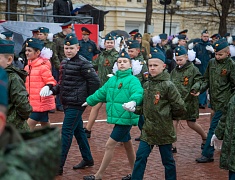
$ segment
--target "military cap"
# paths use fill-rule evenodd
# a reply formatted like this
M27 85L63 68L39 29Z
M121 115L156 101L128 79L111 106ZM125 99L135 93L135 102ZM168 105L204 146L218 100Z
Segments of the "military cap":
M8 78L6 71L4 69L0 68L0 93L1 91L0 96L0 104L6 106L8 105L8 101L7 86L8 80L7 76Z
M151 47L150 50L149 59L159 59L163 61L164 63L165 61L165 56L161 50L154 48Z
M163 33L164 34L159 34L160 39L162 39L166 40L167 38L167 34Z
M229 33L224 33L226 34L222 37L226 37L232 35Z
M232 36L232 40L235 41L235 36Z
M111 34L107 34L105 37L105 40L114 40L114 38Z
M14 54L14 42L9 40L0 39L0 54Z
M219 38L220 39L221 38L220 34L216 33L218 34L214 34L209 38L213 38L211 39L215 38Z
M78 40L75 34L73 33L69 33L71 34L67 34L66 38L65 36L64 44L69 46L72 45L78 44Z
M83 35L88 35L92 34L90 30L85 27L82 27L81 30Z
M124 58L131 59L129 55L125 50L124 47L121 52L119 54L119 58Z
M221 38L223 39L220 39L213 44L214 51L217 52L218 52L223 49L229 46L228 42L227 41L225 38Z
M38 30L40 33L49 33L49 29L45 27L39 27Z
M178 34L178 39L181 40L186 40L187 39L186 35L180 34L179 36Z
M40 40L35 38L27 38L26 43L25 42L26 47L29 47L39 49L41 51L43 49L44 45L43 41Z
M188 31L188 29L186 29L181 31L177 34L181 35L181 34L185 35Z
M13 36L13 32L9 31L4 32L0 33L4 35L7 37L12 37Z
M68 28L73 29L72 22L73 21L70 21L65 23L61 25L60 25L62 29L67 29Z
M132 36L133 36L140 31L138 30L140 29L135 29L131 31L128 33Z
M138 41L136 40L128 40L127 43L128 49L136 48L140 48L140 45Z
M183 46L177 46L175 49L175 56L179 56L187 54L187 51L185 47Z
M203 30L201 34L205 34L203 33L208 34L208 30L206 29L207 30Z
M39 32L38 28L30 30L31 31L34 33L35 32Z
M201 40L200 38L196 38L193 40L193 44L199 43Z
M141 33L136 33L133 38L135 40L138 36L138 38L142 38L142 37Z

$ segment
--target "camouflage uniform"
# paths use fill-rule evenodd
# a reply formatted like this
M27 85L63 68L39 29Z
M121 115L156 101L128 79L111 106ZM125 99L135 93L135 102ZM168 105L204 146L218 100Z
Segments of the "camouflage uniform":
M148 70L148 69L145 61L142 55L140 54L135 58L131 60L139 60L143 66L141 72L139 74L135 75L140 81L143 86L144 82L146 82L147 78L145 75L146 72L147 74Z
M47 128L39 130L33 131L35 132L20 133L15 129L11 126L6 126L4 131L0 138L0 180L13 180L17 179L28 180L49 180L54 179L58 168L59 159L60 151L60 135L59 137L60 130L57 128ZM47 140L50 139L50 141Z
M170 144L176 141L176 136L173 125L173 119L179 119L182 114L185 113L184 101L182 100L180 95L177 89L174 84L170 80L170 76L166 69L162 73L154 77L150 76L148 81L143 85L144 93L143 108L137 107L137 110L142 110L145 118L145 121L143 127L141 136L141 140L146 142L150 145L161 145Z
M26 120L28 119L30 114L32 110L32 108L28 100L28 93L25 87L25 82L27 74L24 70L20 70L10 65L5 69L8 74L9 83L8 86L8 92L9 100L8 104L7 123L13 124L17 129L22 130L29 130L29 128Z
M98 58L91 62L96 70L98 70L98 75L101 82L100 85L100 87L104 85L103 84L110 78L106 75L111 74L112 74L112 69L115 62L118 59L119 55L117 51L113 48L113 49L108 51L106 50L101 53L98 57Z
M185 103L185 106L187 110L187 113L183 114L181 118L185 120L193 120L199 118L199 111L198 104L199 106L199 101L198 97L196 97L190 94L191 89L197 91L195 92L200 92L200 87L203 80L203 77L199 71L197 67L195 67L193 63L188 61L183 67L179 68L179 66L176 67L171 73L171 81L175 84Z
M55 34L53 38L53 42L54 42L56 46L56 50L58 57L60 61L61 62L65 57L66 59L66 57L64 53L64 42L66 35L63 34L63 32L58 32L60 33Z
M50 61L52 65L53 66L57 69L59 69L60 64L60 60L59 60L57 55L56 46L54 42L50 42L48 39L44 41L44 46L47 48L51 49L53 53L52 58L51 56Z
M221 118L215 130L215 134L218 139L223 140L223 143L221 151L220 160L220 168L228 170L235 172L235 144L233 143L235 138L235 121L234 117L235 107L235 96L233 96L230 100L227 107L226 108L226 112Z

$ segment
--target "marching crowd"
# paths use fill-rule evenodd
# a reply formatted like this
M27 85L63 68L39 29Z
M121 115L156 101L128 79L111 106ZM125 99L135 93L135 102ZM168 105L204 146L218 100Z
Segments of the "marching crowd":
M61 133L61 149L60 162L57 166L56 175L62 175L65 162L74 136L75 136L82 158L81 162L74 166L73 169L82 169L95 165L87 138L91 138L92 127L102 105L106 103L107 123L114 124L113 129L106 143L103 160L96 174L84 176L83 180L100 180L112 159L117 142L123 142L130 166L130 173L121 179L143 180L148 157L155 144L158 148L165 168L165 180L175 180L177 176L176 167L173 153L177 153L177 130L180 120L186 120L188 126L201 136L201 157L196 158L197 163L208 163L214 161L214 143L218 140L223 140L220 162L220 167L229 171L229 180L235 180L235 122L234 113L235 103L234 99L235 79L235 36L230 36L229 32L222 38L218 33L210 36L207 30L202 30L200 38L188 39L187 34L188 30L184 30L173 36L169 36L165 33L154 36L146 33L142 35L137 28L130 32L130 36L127 40L121 35L114 32L106 35L102 40L98 48L89 37L92 32L85 27L81 28L82 39L79 40L73 32L72 22L68 22L61 25L62 31L54 35L52 40L48 40L50 30L46 27L40 27L32 30L32 37L27 39L23 44L19 55L14 54L14 43L12 37L12 32L3 32L0 36L0 92L0 133L4 134L4 130L9 125L13 125L18 131L31 132L35 130L36 125L40 123L42 127L50 126L48 113L56 110L65 112ZM199 107L204 109L208 105L212 111L210 126L207 134L197 121L199 117ZM136 153L132 144L130 132L132 126L138 126L140 130L140 136L134 139L140 142ZM85 127L83 126L82 115L87 105L92 106L88 122ZM0 151L4 154L5 150L1 145L0 137Z

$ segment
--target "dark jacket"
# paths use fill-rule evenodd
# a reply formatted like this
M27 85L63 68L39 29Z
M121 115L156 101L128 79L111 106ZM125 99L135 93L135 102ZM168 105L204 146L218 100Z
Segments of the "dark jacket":
M57 94L60 93L60 98L63 105L64 109L69 108L75 108L80 110L84 110L86 108L81 106L86 100L87 97L95 92L99 87L100 81L97 74L93 68L93 65L87 60L83 57L77 54L76 56L70 59L67 58L62 61L60 67L60 75L59 82L57 86L53 87L52 92L53 90L53 94Z
M201 91L203 92L207 90L209 88L210 99L211 107L214 111L222 110L222 111L229 101L229 100L234 92L235 86L235 62L229 57L226 58L222 60L211 59L205 72L204 76L205 80L202 85Z
M8 104L7 123L10 123L14 125L17 129L22 130L29 130L29 128L26 121L29 117L30 114L32 110L32 108L29 102L28 97L28 93L24 84L26 79L27 73L23 70L19 70L18 68L14 68L12 64L5 69L8 74L9 83L8 84L8 93L9 99Z
M87 60L92 61L94 55L95 56L97 54L101 53L100 52L97 48L97 47L94 41L91 40L85 41L82 39L80 40L79 41L79 45L80 47L79 54L86 58Z
M71 16L71 11L73 10L72 1L70 0L55 0L53 4L53 15L70 16ZM60 17L54 17L54 23L65 23L70 21L71 19L72 18Z
M199 110L198 106L199 106L199 98L190 94L191 90L195 90L196 92L200 92L200 88L203 80L203 77L199 71L197 67L195 67L193 63L188 61L185 65L180 68L177 64L176 68L171 72L171 80L176 86L181 96L185 103L185 106L188 112L182 115L182 120L191 120L199 118Z

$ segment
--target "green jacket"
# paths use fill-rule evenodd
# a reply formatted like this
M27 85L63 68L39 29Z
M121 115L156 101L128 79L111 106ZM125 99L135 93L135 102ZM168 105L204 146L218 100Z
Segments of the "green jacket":
M215 130L215 134L218 139L223 140L223 142L220 157L220 168L228 170L235 172L235 118L234 114L235 110L235 96L233 95L225 109L225 114L224 112Z
M203 92L209 88L210 100L211 106L214 111L223 110L225 105L227 104L231 96L234 92L235 84L235 62L229 57L222 60L218 61L215 59L211 59L208 64L207 68L204 75L205 80L203 84L202 83L202 88L201 92Z
M25 82L27 74L26 71L13 67L13 65L10 65L5 69L8 74L9 83L8 84L8 104L7 123L13 124L17 129L22 130L29 130L29 128L27 124L27 120L32 110L32 108L29 102L28 97L28 93L25 87Z
M56 47L55 43L50 41L48 39L44 41L44 46L47 48L51 49L53 53L51 59L50 57L50 61L52 65L53 66L57 69L59 69L60 65L60 61L57 55Z
M142 85L147 81L147 77L145 75L148 71L148 66L147 68L146 62L143 57L144 56L140 54L135 58L131 60L139 60L143 66L141 72L139 74L135 75L140 81Z
M66 58L65 54L64 53L64 42L66 35L63 34L63 32L58 32L60 33L55 34L53 38L53 42L55 43L57 55L60 61L60 62L65 58Z
M198 97L194 96L189 93L193 90L197 91L195 92L200 92L200 88L203 81L203 77L199 71L197 67L195 67L193 63L188 61L183 67L179 68L179 66L175 66L177 67L171 72L171 81L174 83L178 90L181 95L182 99L184 100L186 109L187 111L186 113L182 115L182 120L190 120L199 118L199 110L198 105L199 107L199 102Z
M106 75L114 73L112 71L112 69L114 64L118 58L119 56L118 52L114 49L108 51L106 50L104 51L100 54L98 56L92 63L95 69L98 70L98 75L101 82L100 85L100 87L104 85L104 83L110 78Z
M6 126L5 131L1 134L0 139L0 180L15 180L19 179L26 180L50 180L54 179L58 170L58 165L60 161L61 146L60 143L60 130L57 128L52 128L48 127L43 129L37 130L33 132L19 133L16 129L11 126Z
M176 136L175 131L173 125L173 119L179 119L183 113L185 113L184 101L182 99L177 89L174 84L170 80L170 76L166 69L162 73L154 77L150 76L148 81L143 85L144 91L143 107L137 107L136 113L144 115L144 124L142 129L141 140L146 142L151 145L161 145L170 144L176 141Z
M108 80L105 84L92 95L87 98L86 100L89 105L94 106L98 103L101 102L106 102L107 122L111 124L128 125L136 125L138 124L139 116L131 112L124 110L122 106L124 102L125 103L132 101L135 101L139 106L142 102L143 94L143 90L141 85L139 81L136 77L132 75L132 71L133 70L129 69L125 71L117 71L115 75Z

